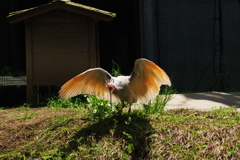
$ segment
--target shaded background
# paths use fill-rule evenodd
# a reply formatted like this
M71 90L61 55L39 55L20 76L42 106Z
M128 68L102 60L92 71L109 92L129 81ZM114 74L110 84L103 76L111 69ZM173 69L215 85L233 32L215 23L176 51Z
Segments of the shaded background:
M178 92L221 91L233 91L240 90L240 28L240 5L239 0L137 0L72 0L72 1L116 13L116 18L111 22L106 22L100 21L99 26L99 40L100 66L105 69L111 72L112 65L111 60L113 60L120 65L123 74L130 74L133 67L134 62L137 58L144 57L153 61L162 67L170 76L174 85ZM51 2L51 0L2 0L0 3L0 11L1 41L0 46L1 50L0 55L0 106L7 106L18 105L25 102L25 94L26 85L24 76L26 63L25 58L25 36L24 23L9 24L6 18L9 12L25 9Z

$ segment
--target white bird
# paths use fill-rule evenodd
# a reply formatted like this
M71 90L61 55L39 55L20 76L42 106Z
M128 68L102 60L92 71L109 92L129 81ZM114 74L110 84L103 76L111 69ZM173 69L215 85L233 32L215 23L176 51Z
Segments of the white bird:
M82 94L87 94L96 96L102 99L106 99L112 103L117 103L122 102L124 108L124 102L128 103L130 107L128 113L131 113L131 104L138 102L147 103L151 100L155 98L159 93L161 85L166 85L171 86L171 82L168 76L164 70L151 61L143 58L135 60L134 68L130 76L122 76L114 77L105 70L101 68L95 68L89 69L66 82L61 88L59 92L59 96L62 100ZM121 113L122 109L118 111Z

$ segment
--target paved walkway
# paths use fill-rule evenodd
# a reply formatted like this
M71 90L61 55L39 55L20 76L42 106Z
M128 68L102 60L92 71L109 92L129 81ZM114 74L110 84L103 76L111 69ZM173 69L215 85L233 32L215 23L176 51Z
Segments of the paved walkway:
M178 94L174 94L172 98L167 104L164 109L188 108L190 109L203 110L210 110L214 108L225 107L233 106L237 106L237 108L240 112L240 92L231 92L227 93L219 92L205 92L201 93L194 93Z

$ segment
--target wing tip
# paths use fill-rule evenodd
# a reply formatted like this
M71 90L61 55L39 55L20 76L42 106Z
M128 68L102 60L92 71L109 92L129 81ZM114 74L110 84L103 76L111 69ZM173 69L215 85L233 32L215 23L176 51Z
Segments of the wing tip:
M166 85L171 86L171 84L172 86L171 81L169 77L165 71L160 67L152 61L145 58L142 58L135 60L139 62L137 63L143 64L147 64L143 66L148 66L150 69L151 70L157 75L158 75L162 85Z

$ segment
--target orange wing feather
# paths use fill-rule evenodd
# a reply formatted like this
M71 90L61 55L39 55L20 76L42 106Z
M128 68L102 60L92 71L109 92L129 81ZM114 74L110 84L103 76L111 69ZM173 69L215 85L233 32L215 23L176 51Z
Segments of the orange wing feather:
M106 80L109 80L111 77L111 75L106 71L100 68L93 68L95 69L90 69L76 76L65 83L61 88L59 92L59 97L63 100L67 99L68 98L73 97L80 94L87 94L96 96L103 99L110 100L110 94L108 88L105 87ZM120 102L120 101L116 96L112 95L112 102L115 103Z
M162 85L166 85L171 86L171 82L168 76L163 69L162 69L154 63L146 59L142 58L137 60L136 60L132 74L130 78L129 89L130 87L131 94L133 98L133 103L137 102L141 102L146 103L153 99L159 94L160 86Z

